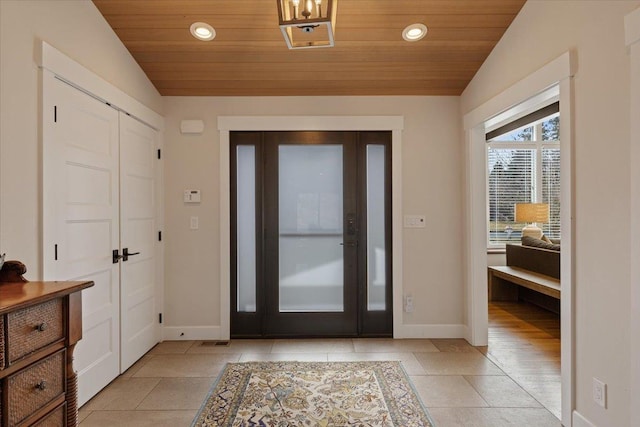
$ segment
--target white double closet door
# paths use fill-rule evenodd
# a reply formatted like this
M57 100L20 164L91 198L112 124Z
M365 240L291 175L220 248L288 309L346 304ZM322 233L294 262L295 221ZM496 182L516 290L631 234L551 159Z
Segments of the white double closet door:
M43 243L44 275L46 280L93 280L96 286L83 291L83 337L76 347L74 365L79 377L79 405L83 404L142 356L160 340L159 314L159 252L157 217L157 165L158 132L150 127L48 74L43 83ZM125 248L130 255L127 259L121 257Z

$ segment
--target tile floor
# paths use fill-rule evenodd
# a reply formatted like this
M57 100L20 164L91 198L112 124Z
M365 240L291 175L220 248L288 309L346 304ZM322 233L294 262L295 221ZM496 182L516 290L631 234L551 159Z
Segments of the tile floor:
M172 427L189 426L212 384L226 362L289 360L312 361L398 360L402 362L437 427L492 427L511 426L560 427L560 422L555 416L480 351L461 340L323 339L319 340L235 340L227 347L205 345L198 341L165 342L158 345L126 372L80 409L80 427L107 426L168 426Z

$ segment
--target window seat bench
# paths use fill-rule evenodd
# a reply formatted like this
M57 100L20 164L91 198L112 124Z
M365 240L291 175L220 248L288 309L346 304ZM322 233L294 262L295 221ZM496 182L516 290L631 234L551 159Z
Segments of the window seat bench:
M560 280L555 278L521 268L509 266L490 266L488 269L489 299L499 298L509 292L504 290L505 288L498 290L500 281L504 281L533 290L534 291L547 295L556 299L560 299L561 291L560 284ZM494 293L499 294L494 296Z
M524 300L540 306L555 313L559 313L561 292L560 277L560 252L546 249L519 245L506 244L506 266L488 266L488 277L489 301L513 301Z

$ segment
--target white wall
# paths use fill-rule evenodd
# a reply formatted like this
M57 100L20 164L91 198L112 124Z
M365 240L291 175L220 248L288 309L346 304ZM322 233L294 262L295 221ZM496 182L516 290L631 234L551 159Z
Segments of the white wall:
M630 133L631 137L631 226L630 231L631 238L630 251L631 259L636 260L640 258L640 168L636 166L640 163L640 7L626 17L625 25L627 46L629 46L631 58L631 89L630 93L631 99L630 109L631 125ZM630 407L631 425L640 425L640 378L640 339L634 338L640 336L640 265L636 262L632 262L631 271L631 291L630 295L631 307L630 331L631 341L630 357L631 363L630 375L631 385L630 389L631 401Z
M403 115L405 126L402 138L403 179L403 209L405 214L426 214L428 228L404 233L404 291L413 294L416 311L405 315L404 324L435 325L461 325L464 321L464 299L462 263L463 246L462 241L462 148L458 97L319 97L307 98L285 97L201 97L166 97L164 106L166 131L165 136L166 270L166 327L207 327L220 325L219 300L219 197L218 192L219 136L217 126L217 116L268 115ZM182 119L204 119L206 128L202 135L180 135L179 124ZM182 201L183 189L198 188L202 190L202 204L186 206ZM199 216L200 230L189 230L189 216Z
M39 75L36 59L40 41L44 40L84 66L157 112L162 112L162 98L149 81L92 3L87 0L53 1L39 1L1 0L0 5L0 194L0 252L6 252L9 259L18 259L24 262L28 269L27 277L34 280L41 277L41 258L40 197L41 191L39 127L40 122Z
M630 383L629 376L629 318L630 267L629 244L630 213L629 58L624 41L623 16L639 6L639 1L549 1L529 0L461 97L462 114L465 114L568 50L575 52L578 63L574 81L575 201L576 362L576 410L596 426L629 426ZM603 409L593 402L591 390L593 376L608 384L608 409Z
M506 254L504 253L488 253L487 256L487 265L491 266L495 266L506 265Z

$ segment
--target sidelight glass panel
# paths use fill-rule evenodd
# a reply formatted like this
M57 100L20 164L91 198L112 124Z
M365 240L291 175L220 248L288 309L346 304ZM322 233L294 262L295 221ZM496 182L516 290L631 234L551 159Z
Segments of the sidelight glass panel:
M367 211L367 310L372 311L386 310L386 276L385 211L385 147L381 145L366 145L366 189Z
M343 243L343 151L341 145L280 145L279 154L279 312L340 312L344 311L343 294L344 280Z
M237 264L236 268L237 274L237 312L256 312L256 185L255 147L250 145L239 145L236 152L237 156L236 196L237 200L236 210L237 226Z

